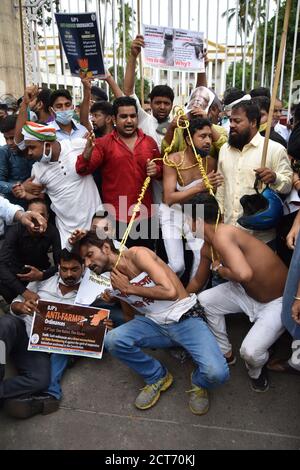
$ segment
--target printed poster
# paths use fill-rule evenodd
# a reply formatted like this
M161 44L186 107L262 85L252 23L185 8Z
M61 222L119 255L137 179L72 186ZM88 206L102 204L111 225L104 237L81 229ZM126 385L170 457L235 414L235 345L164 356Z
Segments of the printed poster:
M78 77L81 71L91 77L105 77L105 70L103 56L98 29L96 13L76 13L72 14L60 13L55 13L56 20L59 33L61 40L70 68L71 74Z
M144 63L149 66L169 69L193 71L200 73L205 72L205 67L203 55L204 51L204 33L182 29L157 26L144 25L144 37L145 41L144 56Z
M55 302L38 300L38 310L34 314L29 342L28 350L52 353L67 354L101 359L103 351L104 339L107 329L103 323L104 319L109 318L109 310L90 307L86 307Z
M84 305L89 306L95 301L97 297L101 296L107 289L112 289L110 278L110 273L105 273L98 275L89 269L87 268L84 275L77 293L75 304Z

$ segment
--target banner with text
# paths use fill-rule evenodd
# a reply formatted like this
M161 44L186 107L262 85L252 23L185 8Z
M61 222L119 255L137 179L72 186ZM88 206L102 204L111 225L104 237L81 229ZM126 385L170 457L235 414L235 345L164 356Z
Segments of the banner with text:
M200 73L205 72L204 56L203 58L204 48L204 33L181 29L157 26L144 25L144 37L145 41L144 56L144 61L145 65L156 67L179 70L194 71Z
M57 353L96 358L101 360L103 351L103 343L106 332L106 328L102 321L109 317L109 310L90 307L86 307L55 302L38 300L38 310L34 315L29 343L28 350L33 351L40 351L52 353Z
M69 65L72 76L79 76L81 71L91 77L101 77L105 76L105 70L103 56L98 29L96 13L77 13L72 14L58 13L55 14L58 30Z

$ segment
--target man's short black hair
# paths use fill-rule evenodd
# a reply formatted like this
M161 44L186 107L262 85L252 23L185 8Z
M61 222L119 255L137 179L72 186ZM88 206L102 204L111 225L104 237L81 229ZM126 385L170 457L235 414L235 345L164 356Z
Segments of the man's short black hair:
M234 87L227 89L224 94L224 97L223 102L225 106L227 106L239 99L243 98L246 94L245 92L235 87Z
M250 91L250 94L252 98L257 97L261 97L263 96L268 98L271 99L271 96L270 89L265 87L258 87Z
M127 96L123 96L114 100L113 105L113 113L115 117L117 116L119 108L122 107L129 106L133 106L135 109L137 114L138 110L136 101L134 98Z
M79 240L75 247L76 251L80 249L83 246L89 245L92 246L96 246L96 247L101 249L103 247L104 243L108 243L112 251L117 254L120 252L116 249L112 239L108 238L103 239L98 237L96 232L92 231L90 231L86 234L87 235L80 240Z
M17 116L15 115L9 115L2 120L0 126L0 130L3 134L15 129L17 120Z
M37 96L37 103L40 102L42 102L44 111L49 114L50 102L52 94L52 93L51 89L47 88L43 88L39 93Z
M248 101L242 101L237 104L233 106L232 110L238 109L242 109L245 112L247 117L250 122L256 121L256 126L259 130L261 118L260 109L256 103L255 103L251 100Z
M258 105L259 109L267 112L268 113L269 113L270 107L270 99L266 96L257 96L252 99L252 102Z
M195 134L197 130L200 130L207 126L212 127L212 124L210 120L205 118L194 118L190 120L189 131L191 135L192 138L194 134ZM185 139L188 135L188 133L187 129L184 129L184 133L183 134Z
M199 207L201 204L204 208L204 214L203 219L206 223L211 224L215 224L217 221L219 213L220 213L218 203L214 196L206 192L202 193L199 193L187 201L186 200L185 205L191 207L187 207L189 215L191 215L193 220L199 218Z
M156 85L152 90L149 95L150 100L152 101L155 97L168 97L173 104L174 98L174 93L172 89L167 85Z
M91 94L95 96L97 99L97 101L108 101L108 97L105 91L99 87L95 86L92 86L91 89Z
M101 101L94 103L91 107L90 112L91 114L99 111L103 113L106 116L113 116L113 108L112 104L106 101Z
M63 249L62 249L59 255L59 262L64 261L68 262L71 261L75 260L76 261L81 265L85 264L82 258L79 253L80 252L74 251L69 251L65 248Z
M2 110L6 112L8 112L8 105L5 103L0 103L0 110Z
M47 203L45 199L40 198L36 197L38 198L31 199L28 203L28 208L33 204L40 204L44 205L46 209L48 214L49 214L49 208Z
M54 107L53 106L56 100L60 97L64 97L70 101L72 102L72 97L70 93L67 89L60 89L53 91L50 97L50 107Z

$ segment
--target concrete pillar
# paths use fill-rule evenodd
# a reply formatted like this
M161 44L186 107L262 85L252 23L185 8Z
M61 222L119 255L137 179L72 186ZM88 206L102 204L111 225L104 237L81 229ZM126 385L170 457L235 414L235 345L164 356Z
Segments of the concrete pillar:
M23 69L22 55L21 34L19 4L19 0L1 0L0 25L0 99L3 94L11 94L18 98L22 95L24 90Z

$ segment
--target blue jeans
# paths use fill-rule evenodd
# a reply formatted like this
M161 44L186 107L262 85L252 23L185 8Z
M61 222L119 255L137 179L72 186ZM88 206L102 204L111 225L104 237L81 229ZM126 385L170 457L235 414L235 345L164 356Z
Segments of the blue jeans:
M187 350L194 360L196 367L192 375L193 384L210 389L226 381L229 377L229 370L226 362L213 335L204 321L200 318L188 318L182 321L166 325L158 325L150 319L137 315L134 319L109 332L105 339L105 345L108 351L115 357L119 359L144 378L147 384L153 384L166 375L166 368L156 359L143 352L141 348L169 348L175 346L181 346Z
M58 354L53 353L50 358L51 366L51 373L50 384L48 388L47 393L53 396L57 399L61 399L62 395L62 391L60 383L65 370L67 368L70 355Z
M292 258L289 270L286 284L283 296L282 315L282 321L286 329L287 329L294 339L300 339L300 325L295 322L292 318L291 313L291 309L295 299L294 298L297 292L298 286L300 279L300 237L299 235L296 245Z

